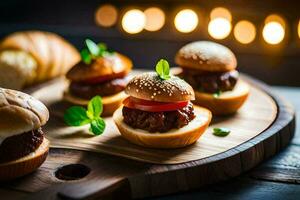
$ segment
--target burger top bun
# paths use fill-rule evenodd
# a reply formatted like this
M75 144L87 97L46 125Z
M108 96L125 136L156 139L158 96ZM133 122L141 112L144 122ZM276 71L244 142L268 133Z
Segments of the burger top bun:
M38 100L29 95L18 91L7 89L0 88L0 140L15 135L30 131L38 128L45 124L48 120L49 114L48 110L45 105Z
M97 59L92 60L91 64L87 64L83 62L82 61L78 63L67 73L66 77L71 80L74 81L84 81L90 79L96 78L100 76L108 76L122 74L126 75L131 69L132 67L132 61L127 57L121 54L117 53L113 53L113 54L107 56L101 57L95 58Z
M150 73L145 73L135 76L127 85L125 91L128 95L141 99L146 100L162 102L176 102L193 100L195 99L194 92L191 86L183 80L175 76L170 76L172 77L166 80L162 80L155 72L148 72Z
M176 64L180 65L180 67L194 69L211 72L223 72L233 70L237 67L237 61L235 56L231 50L224 46L220 44L214 42L206 41L197 41L188 44L182 47L177 53L175 59Z

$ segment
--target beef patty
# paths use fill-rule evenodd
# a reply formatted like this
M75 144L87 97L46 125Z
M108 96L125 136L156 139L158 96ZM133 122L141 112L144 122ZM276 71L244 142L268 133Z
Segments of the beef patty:
M137 128L145 130L149 132L162 132L160 133L166 132L174 128L178 129L186 125L195 118L193 105L190 101L189 104L183 108L174 111L156 112L150 112L124 107L122 111L123 113L123 119L125 123L133 128Z
M116 79L97 84L88 84L80 82L71 82L69 90L72 95L85 99L90 99L97 95L104 96L108 96L116 94L124 90L126 86L127 82L126 78L121 78L123 79Z
M184 69L182 75L181 75L183 79L189 83L196 90L201 91L209 93L214 93L218 92L229 91L233 89L237 82L239 74L236 70L231 71L227 72L222 72L214 73L210 72L202 73L198 73L193 70L190 70Z
M5 139L0 146L0 163L6 162L18 159L27 155L34 151L42 144L44 137L41 128L39 128L39 129L27 132L17 135L12 136Z

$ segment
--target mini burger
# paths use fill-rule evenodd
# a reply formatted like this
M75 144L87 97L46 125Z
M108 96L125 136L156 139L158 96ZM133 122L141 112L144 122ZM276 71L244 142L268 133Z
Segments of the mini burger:
M249 93L249 88L247 84L239 78L239 72L236 70L237 64L236 58L232 51L223 45L207 41L196 41L198 42L193 42L186 45L179 50L175 58L175 62L181 67L182 71L180 75L184 80L191 84L195 91L195 96L196 98L195 103L205 107L212 111L213 114L218 115L222 115L231 114L237 111L243 104L247 98Z
M97 45L90 40L86 40L87 47L81 51L82 60L78 63L68 72L66 76L70 81L69 89L64 94L65 100L78 105L87 105L90 99L97 95L102 96L103 110L103 115L106 116L112 115L113 112L119 107L126 96L124 92L125 87L128 81L126 76L130 71L132 67L132 63L130 59L119 53L109 51L104 44L101 43Z
M156 72L143 73L134 77L127 85L125 91L130 96L124 100L123 105L114 113L113 118L122 136L131 142L138 145L154 148L175 148L187 146L197 141L207 128L211 120L211 114L209 110L199 107L194 107L191 100L194 100L194 92L191 86L183 80L175 76L169 75L169 67L167 61L161 59L156 66Z
M47 108L41 102L26 94L14 90L4 89L0 88L0 181L13 179L27 174L32 172L40 166L45 160L47 156L49 148L49 141L45 138L41 127L47 122L49 115Z

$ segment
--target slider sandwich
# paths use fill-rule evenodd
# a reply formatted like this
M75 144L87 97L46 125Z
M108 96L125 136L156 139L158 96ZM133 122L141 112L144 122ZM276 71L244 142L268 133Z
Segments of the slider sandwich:
M81 62L77 63L67 74L66 77L71 81L68 90L64 94L64 99L69 102L79 105L87 105L90 99L98 95L102 97L103 109L103 116L109 116L119 107L126 96L124 92L125 87L128 81L127 78L127 74L131 71L132 63L129 58L119 53L109 51L104 44L101 43L97 45L90 40L86 40L87 48L81 51L82 58Z
M191 86L183 80L175 76L169 75L169 66L166 60L161 60L156 67L156 72L150 72L141 74L134 77L127 85L125 91L129 97L125 99L122 106L114 113L113 118L122 136L131 142L138 145L154 148L175 148L182 147L195 143L204 132L208 126L211 120L211 115L210 111L204 108L194 106L191 100L194 100L194 92Z
M40 166L45 160L47 156L49 148L49 142L45 137L41 127L46 123L49 117L49 113L44 104L27 94L13 90L0 88L0 181L16 178L32 172Z
M207 108L215 115L225 115L234 113L243 105L247 98L249 93L249 88L248 84L239 78L239 74L236 69L237 65L237 61L235 56L231 50L220 44L207 41L196 41L183 46L178 52L175 58L175 62L181 67L182 71L179 76L189 83L194 89L196 98L194 103Z

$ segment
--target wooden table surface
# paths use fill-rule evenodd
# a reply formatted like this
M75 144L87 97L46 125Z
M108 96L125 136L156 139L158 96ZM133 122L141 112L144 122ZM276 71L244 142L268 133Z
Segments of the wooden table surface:
M299 125L300 121L300 88L286 87L272 87L278 94L282 95L294 105L296 112L296 133L290 145L280 153L247 173L234 179L214 185L208 186L196 191L192 191L185 193L176 194L163 197L150 198L153 200L183 200L206 199L212 199L249 200L278 200L276 199L293 200L300 199L300 129Z
M184 193L175 194L162 197L151 198L148 200L171 200L175 199L177 200L210 199L250 199L248 200L261 199L265 200L268 199L283 199L287 200L300 199L300 128L296 126L296 131L295 136L291 143L287 148L277 155L249 172L231 180L213 185L207 186L195 191L191 191ZM282 95L294 105L296 111L297 125L300 121L300 88L282 87L273 87L273 89ZM22 199L28 197L28 193L15 190L13 198L8 192L9 191L0 188L0 198L17 200L18 199Z

